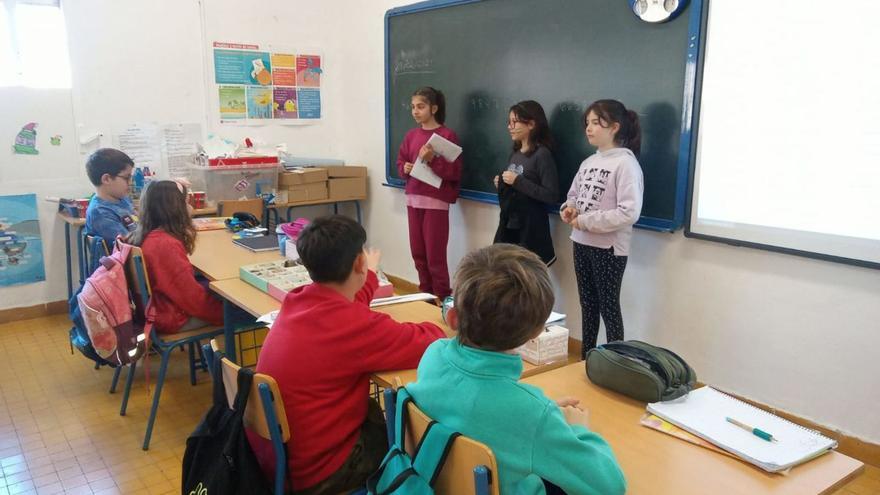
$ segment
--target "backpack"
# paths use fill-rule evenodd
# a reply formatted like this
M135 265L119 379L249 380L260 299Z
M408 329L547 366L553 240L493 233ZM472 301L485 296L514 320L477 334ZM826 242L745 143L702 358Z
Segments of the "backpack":
M84 284L82 284L68 301L69 317L73 325L69 332L70 345L79 351L87 358L93 361L100 366L107 365L112 367L116 366L98 355L93 346L81 315L78 301L78 297L82 290ZM99 248L106 253L105 243L100 237L94 236L88 244L88 250L92 253L98 253ZM99 265L99 257L93 255L89 259L89 265L84 267L86 277L90 276Z
M408 414L407 404L413 401L407 390L401 386L397 392L395 424L395 439L379 468L367 481L367 490L370 495L387 495L394 494L418 495L435 493L433 487L454 441L460 434L434 421L430 422L413 456L409 455L405 450L405 431Z
M588 351L585 363L587 376L595 384L615 391L643 402L655 402L671 400L683 396L693 389L696 381L696 373L683 359L670 350L635 340L606 343Z
M228 405L225 387L223 383L222 354L216 353L212 362L213 392L213 404L193 433L187 438L182 467L183 476L181 489L183 494L206 495L246 494L267 495L272 492L247 439L243 419L253 382L254 370L240 367L237 378L238 390L232 409Z
M100 258L99 266L88 278L76 297L78 309L91 346L97 356L111 366L127 365L139 358L146 347L144 340L153 323L148 318L143 327L135 324L133 317L133 308L126 279L125 266L131 247L126 244L118 244L111 255Z

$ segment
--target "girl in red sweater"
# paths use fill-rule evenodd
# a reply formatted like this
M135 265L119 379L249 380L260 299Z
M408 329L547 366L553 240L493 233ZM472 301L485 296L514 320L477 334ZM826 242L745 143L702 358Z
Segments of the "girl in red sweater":
M410 244L413 258L419 277L419 287L421 291L431 293L442 299L451 294L447 261L447 248L449 229L449 205L455 202L459 194L462 168L461 156L451 163L435 153L427 142L434 133L458 145L458 138L454 131L444 126L445 118L445 97L439 90L429 87L424 87L417 90L411 98L411 113L418 126L407 133L400 148L397 163L399 174L405 180ZM418 159L424 161L442 181L439 189L409 175Z
M206 326L223 324L223 313L222 302L211 294L207 288L197 282L187 255L193 252L196 233L187 207L185 189L176 182L168 180L152 182L142 195L140 206L140 223L129 239L130 243L142 248L151 288L151 299L156 311L156 328L159 333L176 333Z

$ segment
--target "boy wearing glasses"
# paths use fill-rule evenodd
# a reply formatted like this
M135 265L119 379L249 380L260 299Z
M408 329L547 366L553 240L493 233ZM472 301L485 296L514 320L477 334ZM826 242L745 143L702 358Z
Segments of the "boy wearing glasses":
M96 151L90 156L86 164L88 177L97 190L87 209L85 229L87 234L100 237L111 246L118 235L125 236L136 229L137 219L133 205L129 197L129 185L132 177L134 166L133 160L122 151L110 148L104 148Z

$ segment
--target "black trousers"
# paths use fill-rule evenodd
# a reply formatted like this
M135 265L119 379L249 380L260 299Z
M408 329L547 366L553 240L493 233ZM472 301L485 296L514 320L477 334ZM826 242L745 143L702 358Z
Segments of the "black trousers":
M581 357L585 358L586 352L596 346L601 317L605 324L607 342L623 340L624 330L620 304L620 296L621 284L628 258L624 256L616 256L612 248L604 249L584 245L574 242L575 271L582 314L582 346Z

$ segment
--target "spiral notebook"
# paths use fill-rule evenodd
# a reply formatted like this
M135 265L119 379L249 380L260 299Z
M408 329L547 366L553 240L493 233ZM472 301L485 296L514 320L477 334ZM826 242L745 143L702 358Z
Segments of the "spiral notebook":
M818 433L748 404L709 387L701 387L676 400L648 404L647 411L769 472L779 472L814 458L837 446L837 442ZM727 416L753 427L760 429L773 435L778 441L770 442L726 421Z

